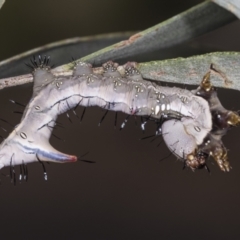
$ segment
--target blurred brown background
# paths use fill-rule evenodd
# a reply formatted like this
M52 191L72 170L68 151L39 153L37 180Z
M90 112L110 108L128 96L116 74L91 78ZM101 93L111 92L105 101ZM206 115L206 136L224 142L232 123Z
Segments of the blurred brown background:
M133 117L122 131L114 130L114 113L109 113L100 128L97 125L104 112L98 108L87 109L82 124L71 113L72 125L64 114L59 120L66 128L58 130L54 133L65 140L65 142L52 138L51 143L58 149L64 152L80 155L90 151L86 158L98 162L94 164L80 163L62 165L56 164L46 165L49 179L46 183L43 179L43 172L40 163L29 164L29 182L18 184L15 188L8 177L1 176L0 197L0 239L151 239L240 239L240 227L240 129L234 129L223 139L228 149L233 170L229 173L223 173L209 161L211 175L204 171L182 171L182 163L172 156L163 161L159 161L170 153L163 143L158 147L161 138L150 144L150 140L138 141L139 138L152 134L155 130L155 126L149 122L145 136L139 129L140 120L136 129ZM67 38L131 30L142 30L169 18L201 2L192 0L178 1L140 1L124 0L120 1L48 0L39 1L23 0L7 0L0 12L0 61L17 54L45 44ZM240 23L237 21L229 25L177 47L184 50L181 56L213 51L240 51ZM11 111L22 111L20 107L10 103L9 98L26 104L31 96L31 85L18 88L13 88L1 91L0 116L15 124L19 123L21 116ZM228 109L235 110L240 109L240 92L219 89L220 98ZM118 117L118 127L125 117L123 114ZM175 57L175 52L169 48L168 56ZM9 174L9 168L0 171L4 174ZM67 63L72 56L66 56ZM79 108L79 116L83 109ZM6 137L6 133L1 134Z

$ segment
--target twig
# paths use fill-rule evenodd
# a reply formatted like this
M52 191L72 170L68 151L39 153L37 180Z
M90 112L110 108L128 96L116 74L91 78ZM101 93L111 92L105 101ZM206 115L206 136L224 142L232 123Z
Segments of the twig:
M240 65L240 52L216 52L212 53L185 58L179 58L160 61L155 61L143 63L136 64L136 68L140 71L144 78L150 80L167 82L187 84L192 85L199 85L200 82L205 73L210 70L210 66L212 63L214 70L211 76L211 80L214 86L219 87L240 90L240 71L239 73ZM14 86L26 83L32 81L32 75L28 74L21 76L10 78L0 80L0 89L7 87ZM61 72L57 69L53 69L52 72L55 75L69 76L73 73L71 69L67 69ZM96 68L93 70L97 73L102 72L102 68Z

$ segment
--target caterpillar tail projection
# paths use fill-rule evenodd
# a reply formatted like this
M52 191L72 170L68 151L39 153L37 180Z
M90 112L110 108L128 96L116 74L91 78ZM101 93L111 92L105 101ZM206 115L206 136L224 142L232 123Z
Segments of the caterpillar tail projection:
M86 107L91 106L107 107L108 110L121 111L129 115L143 116L156 121L158 125L158 134L162 134L164 140L171 152L193 170L207 167L206 162L209 156L213 157L222 171L230 171L230 166L227 156L227 151L223 144L221 139L230 127L239 125L240 119L238 114L227 110L222 106L210 81L210 71L205 75L200 85L196 90L190 91L185 89L159 86L152 82L143 79L140 73L135 67L136 63L130 62L122 66L110 61L104 64L96 71L89 63L73 62L73 74L69 76L54 76L49 65L50 57L40 57L37 59L33 58L28 66L33 70L32 74L34 79L33 90L33 95L23 114L20 124L16 126L10 135L0 144L0 167L20 165L32 162L41 161L64 163L77 161L77 157L59 152L50 145L49 140L56 122L58 115L75 108L79 105Z

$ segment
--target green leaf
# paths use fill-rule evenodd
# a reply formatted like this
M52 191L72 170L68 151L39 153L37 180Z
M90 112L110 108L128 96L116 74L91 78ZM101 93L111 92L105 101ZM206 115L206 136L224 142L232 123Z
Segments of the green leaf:
M29 73L29 68L25 67L25 63L28 63L30 59L34 55L46 55L51 56L52 62L55 66L61 65L67 62L72 62L71 56L76 59L96 51L109 45L120 41L130 36L134 32L123 32L121 33L112 33L92 36L71 38L52 43L36 48L15 56L9 59L0 62L0 78L4 78Z
M82 61L86 61L92 63L101 64L109 60L119 60L124 59L141 54L148 53L152 51L168 48L189 40L193 38L201 35L236 20L235 16L212 2L206 1L161 23L132 36L129 39L113 45L80 59Z
M109 60L120 61L124 59L136 59L136 56L145 54L158 49L163 50L187 41L193 38L213 30L235 20L235 16L221 7L214 3L206 1L157 25L139 33L133 35L127 40L121 41L103 49L93 53L84 57L80 56L79 61L84 61L96 64L101 64ZM159 80L175 82L182 82L188 84L199 84L201 78L207 71L215 55L198 56L186 59L168 60L159 62L155 62L139 65L140 71L143 72L144 77L154 80ZM32 54L50 54L58 59L64 59L60 57L67 53L66 49L69 47L68 40L64 40L57 43L48 45L19 55L15 57L0 63L0 78L17 75L21 74L22 65L19 65L19 61L25 60ZM32 81L32 76L29 74L11 78L0 79L0 89L6 87L24 84ZM67 75L71 74L73 65L69 63L53 69L53 73ZM185 68L186 73L191 73L191 68L196 69L205 69L201 71L194 77L188 77L184 75L182 64ZM166 73L165 77L158 78L159 71L154 68L158 65L163 68L164 73ZM235 88L234 85L224 84L218 84L218 86ZM225 56L229 56L229 53L223 53L223 62ZM230 71L230 65L226 65L227 70ZM191 65L191 61L196 62L196 65ZM62 64L57 61L57 65ZM77 51L77 47L73 49ZM224 81L227 83L230 81Z
M199 85L203 76L210 70L210 65L212 64L215 71L212 71L211 77L211 81L215 87L219 87L240 90L240 52L217 52L185 58L180 58L172 59L161 61L154 61L146 63L141 63L136 66L142 74L144 78L157 81L162 81L166 82L187 84L194 85Z

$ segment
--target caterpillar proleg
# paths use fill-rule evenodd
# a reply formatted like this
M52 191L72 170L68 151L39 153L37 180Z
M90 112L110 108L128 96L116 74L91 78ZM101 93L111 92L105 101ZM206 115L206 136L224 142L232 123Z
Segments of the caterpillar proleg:
M0 167L20 165L32 162L56 162L61 163L78 161L76 156L62 153L52 147L49 142L53 127L55 126L58 115L75 108L79 105L86 107L97 106L113 111L121 111L129 115L143 116L156 121L158 128L157 134L161 134L169 150L193 170L206 167L207 158L212 156L222 171L229 171L230 167L227 156L227 152L222 142L221 138L231 126L237 126L240 122L239 114L224 109L217 96L215 88L211 85L210 78L211 69L204 77L199 87L194 91L173 87L163 87L142 78L141 74L136 68L134 62L129 62L122 66L109 61L96 70L89 63L73 62L73 74L69 76L54 76L49 65L50 57L39 57L38 61L34 58L29 66L32 70L34 80L33 89L33 95L24 112L20 124L16 126L10 135L0 144Z

